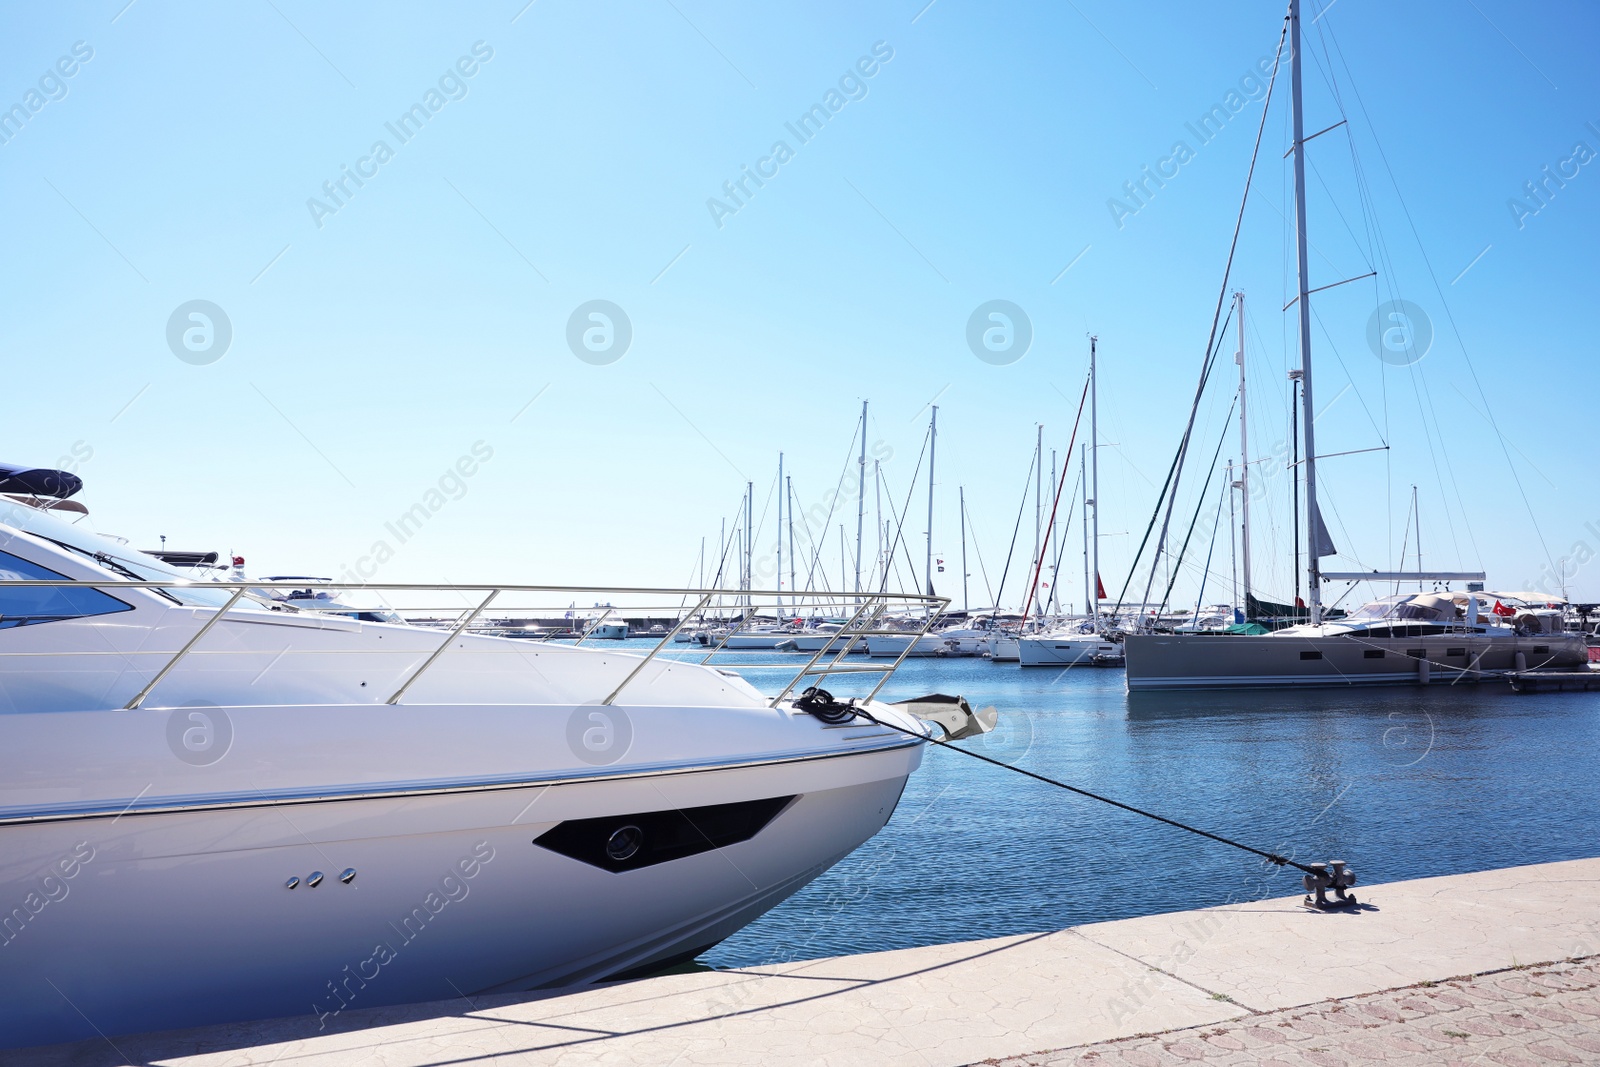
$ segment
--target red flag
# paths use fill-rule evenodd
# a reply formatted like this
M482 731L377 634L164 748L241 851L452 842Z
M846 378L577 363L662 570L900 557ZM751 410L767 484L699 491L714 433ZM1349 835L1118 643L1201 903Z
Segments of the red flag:
M1108 599L1103 582L1098 574L1096 574L1097 600L1103 600Z
M1303 598L1297 596L1295 599L1295 607L1298 609L1305 609L1306 605Z
M1516 614L1515 609L1505 605L1497 600L1494 605L1492 612L1494 615L1504 617L1511 617Z

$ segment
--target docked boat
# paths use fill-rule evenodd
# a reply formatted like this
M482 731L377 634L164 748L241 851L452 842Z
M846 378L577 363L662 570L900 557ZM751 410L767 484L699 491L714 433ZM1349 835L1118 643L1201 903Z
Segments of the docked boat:
M1306 185L1307 136L1304 131L1303 66L1301 0L1291 0L1277 54L1287 57L1290 80L1290 113L1297 293L1283 308L1296 316L1299 366L1288 372L1298 395L1291 408L1296 570L1303 560L1308 604L1299 604L1297 575L1295 605L1280 605L1274 625L1287 613L1294 624L1268 633L1241 633L1258 622L1261 604L1252 592L1249 519L1251 457L1247 451L1244 293L1235 290L1232 316L1237 316L1239 383L1234 399L1239 414L1240 480L1228 485L1240 491L1244 506L1241 542L1246 624L1208 632L1198 612L1184 619L1190 633L1158 632L1173 582L1169 577L1157 621L1125 639L1128 690L1425 683L1472 681L1509 671L1574 668L1587 662L1581 640L1563 632L1558 611L1483 590L1483 572L1424 570L1419 559L1416 571L1337 571L1324 566L1325 559L1339 555L1319 504L1321 463L1374 448L1326 453L1317 446L1319 408L1315 402L1311 297L1319 293L1378 273L1317 285L1310 275ZM1207 344L1207 362L1169 480L1151 527L1165 508L1149 572L1152 585L1164 549L1195 421L1211 365L1228 325L1220 316L1231 277L1225 272ZM1415 582L1419 592L1385 594L1344 616L1323 603L1325 582L1371 583L1394 590ZM1409 331L1395 333L1409 363L1421 358ZM1425 583L1448 590L1454 582L1467 583L1467 592L1424 592ZM1279 71L1274 66L1265 99L1270 102ZM1306 534L1303 558L1299 533L1302 513ZM1244 192L1248 205L1255 159Z
M864 640L869 658L919 658L936 657L945 654L944 636L939 632L920 632L920 628L903 633L872 632Z
M593 625L587 632L587 637L592 640L625 640L629 638L630 632L629 624L623 620L611 618L602 618Z
M846 622L829 620L806 627L794 634L792 638L796 651L813 654L824 651L831 653L847 652L864 654L866 650L865 638L859 637L852 641L855 628L846 633Z
M1119 666L1123 660L1123 650L1120 644L1103 635L1091 632L1058 632L1032 635L1019 639L1019 661L1022 666Z
M1016 632L1001 632L994 638L991 644L990 658L992 662L1020 662L1020 645L1021 637Z
M1452 594L1412 593L1382 597L1336 621L1293 626L1263 635L1129 634L1126 639L1128 690L1355 685L1473 681L1508 671L1582 668L1589 660L1583 636L1564 632L1561 610L1527 604L1510 595L1490 593Z
M958 620L951 626L936 633L943 645L942 655L953 657L993 657L997 641L1005 635L1007 626L1020 622L1021 615L984 612L970 616L964 621Z
M468 632L472 611L447 631L349 618L258 597L251 583L196 582L158 561L32 507L0 500L0 901L0 1045L12 1047L311 1011L324 1023L346 1009L620 979L693 957L764 913L868 840L890 817L932 729L906 708L874 701L865 705L885 727L781 694L775 699L726 669L568 644L519 642Z
M792 651L796 650L795 631L785 627L776 626L743 629L727 634L721 645L725 650L735 650Z

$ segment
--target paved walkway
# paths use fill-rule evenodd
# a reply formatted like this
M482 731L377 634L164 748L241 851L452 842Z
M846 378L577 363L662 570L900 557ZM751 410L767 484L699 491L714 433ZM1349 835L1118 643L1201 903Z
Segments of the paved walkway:
M1314 1064L1323 1067L1375 1063L1405 1067L1435 1067L1454 1064L1517 1067L1553 1064L1600 1063L1600 956L1436 982L1248 1017L1224 1024L984 1062L1005 1067L1163 1067L1185 1063L1230 1067Z
M510 1065L830 1065L948 1067L1062 1049L1019 1062L1177 1062L1191 1054L1229 1051L1317 1064L1342 1062L1332 1042L1353 1040L1341 1020L1371 1017L1373 1039L1436 1064L1456 1040L1466 1059L1508 1067L1547 1048L1600 1061L1592 1046L1575 1043L1595 994L1546 986L1593 979L1593 963L1514 972L1507 968L1600 956L1600 858L1363 887L1360 911L1317 913L1301 908L1298 897L1089 925L1062 931L730 971L677 975L561 993L506 995L343 1013L323 1031L311 1015L0 1053L6 1067L108 1067L129 1062L191 1067L479 1067ZM1515 1017L1539 1028L1522 1052ZM1145 1033L1169 1036L1098 1046ZM1514 1003L1494 1000L1496 993L1525 998ZM1456 985L1462 975L1490 975Z

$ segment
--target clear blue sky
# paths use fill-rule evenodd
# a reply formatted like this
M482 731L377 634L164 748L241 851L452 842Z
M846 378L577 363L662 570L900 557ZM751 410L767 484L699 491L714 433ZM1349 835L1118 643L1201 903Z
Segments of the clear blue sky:
M992 581L999 576L1035 434L1065 451L1092 330L1100 335L1104 573L1114 595L1188 412L1261 106L1258 93L1204 145L1189 129L1276 47L1284 9L1277 1L1202 5L898 3L733 5L700 0L343 6L260 0L224 5L115 0L9 14L0 107L18 103L0 153L8 220L3 264L5 396L0 458L48 466L77 449L96 526L134 539L243 552L255 572L338 573L361 557L479 441L493 452L378 573L380 580L680 582L752 479L760 511L782 450L806 507L834 487L863 397L896 499L906 492L934 397L941 408L935 548L951 562L942 592L955 588L960 486ZM1492 585L1517 588L1562 556L1600 552L1593 427L1599 163L1583 164L1521 224L1507 202L1583 144L1600 152L1600 12L1583 2L1339 0L1308 32L1307 132L1351 120L1310 146L1314 282L1380 274L1314 297L1320 451L1393 447L1324 463L1328 520L1345 568L1396 566L1413 482L1419 486L1426 565L1487 568ZM1234 280L1248 292L1255 452L1284 439L1294 322L1279 310L1293 292L1284 81L1274 96ZM1365 339L1377 300L1411 299L1434 323L1433 349L1413 368L1381 363ZM1027 356L1005 367L978 360L964 339L969 314L992 298L1021 305L1034 328ZM608 366L578 360L567 345L568 316L595 298L623 307L633 327L629 350ZM192 299L222 307L233 335L221 359L197 366L173 355L167 320ZM1288 489L1279 463L1257 510L1258 584L1287 593ZM1178 525L1187 525L1231 400L1233 367L1226 354L1203 404ZM1119 228L1107 203L1181 142L1193 153ZM707 207L746 167L771 174L732 214ZM786 128L833 89L843 106L807 142ZM1600 599L1600 559L1571 565L1573 596ZM387 127L419 102L429 118L403 140ZM1068 595L1082 597L1076 551L1062 565ZM329 198L345 167L370 176ZM906 527L921 560L921 500ZM1194 538L1209 543L1214 491Z

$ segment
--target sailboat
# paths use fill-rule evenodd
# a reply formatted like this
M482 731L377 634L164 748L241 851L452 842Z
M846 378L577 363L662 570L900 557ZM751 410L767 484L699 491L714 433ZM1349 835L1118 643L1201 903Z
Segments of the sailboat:
M1305 449L1301 478L1308 521L1308 622L1263 635L1131 634L1125 639L1128 690L1420 683L1477 680L1493 673L1541 668L1578 668L1588 661L1582 637L1563 632L1559 611L1519 602L1512 594L1484 593L1482 572L1324 572L1320 560L1337 553L1317 504L1315 425L1309 277L1305 177L1300 0L1290 0L1287 30L1290 45L1295 209L1298 285L1300 415ZM1324 617L1322 582L1338 580L1384 582L1471 582L1467 594L1397 593L1377 599L1338 619Z
M1121 646L1104 632L1100 612L1101 591L1099 587L1098 461L1096 357L1097 337L1091 336L1089 369L1090 439L1083 451L1090 488L1085 497L1086 583L1087 618L1075 627L1055 629L1017 637L1017 655L1021 666L1119 665L1123 659ZM1091 586L1089 561L1092 557L1093 582Z
M941 656L946 652L942 636L934 632L924 632L921 623L907 619L899 621L910 631L905 634L871 634L865 639L868 655L875 658L924 657ZM933 563L932 532L934 505L934 466L936 450L938 405L932 405L929 432L928 524L926 538L925 589L932 590ZM887 562L883 578L885 584L888 580ZM891 541L890 552L892 556L894 546Z

